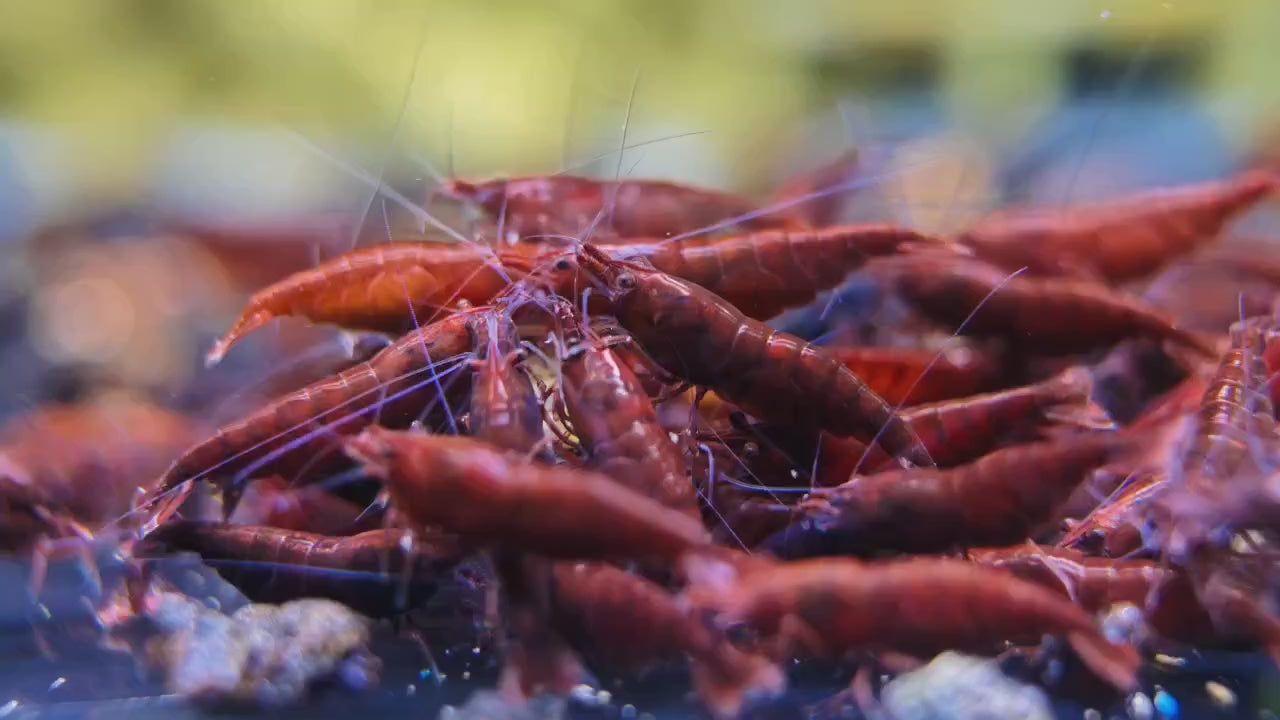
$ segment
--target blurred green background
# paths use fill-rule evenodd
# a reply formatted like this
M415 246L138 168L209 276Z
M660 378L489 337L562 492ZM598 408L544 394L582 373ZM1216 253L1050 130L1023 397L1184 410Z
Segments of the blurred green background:
M371 148L395 146L401 156L414 153L459 174L551 171L617 145L634 81L636 89L629 137L640 142L691 131L703 134L647 146L640 171L755 189L777 174L771 149L783 146L816 114L908 98L934 105L950 127L1003 149L1055 108L1090 93L1183 95L1205 108L1235 149L1248 146L1280 99L1280 85L1271 78L1274 39L1280 31L1280 4L1272 0L873 0L543 0L61 0L49 2L6 1L0 9L0 111L12 121L55 133L56 164L32 143L19 153L26 163L47 165L45 184L59 186L51 201L136 195L179 131L193 122L251 126L278 124L313 137L340 137ZM1124 79L1136 66L1144 77L1126 89ZM277 168L275 182L297 179ZM265 172L250 163L247 175Z

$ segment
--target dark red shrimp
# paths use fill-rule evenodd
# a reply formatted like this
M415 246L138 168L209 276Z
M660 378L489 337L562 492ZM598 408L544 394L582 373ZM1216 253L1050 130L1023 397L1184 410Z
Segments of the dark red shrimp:
M522 278L530 268L526 258L511 252L495 255L491 249L469 245L422 242L397 242L357 249L337 257L314 268L290 276L256 293L235 325L208 353L207 362L216 363L235 342L278 317L299 316L312 322L399 335L439 320L445 314L461 306L486 304L507 287L512 280Z
M868 555L883 551L934 553L972 546L995 546L1019 543L1058 518L1056 513L1090 472L1134 449L1135 439L1123 433L1105 432L1066 437L1059 440L1001 449L971 464L951 469L914 469L859 476L838 487L818 490L798 506L801 518L769 540L764 546L780 557L846 554Z
M1197 598L1192 584L1186 574L1152 560L1096 558L1071 550L1030 545L1022 545L1006 548L969 550L968 556L977 563L1011 572L1019 578L1045 586L1063 595L1091 614L1097 615L1118 604L1130 604L1142 609L1148 625L1160 638L1198 648L1221 646L1224 640L1215 629L1213 621Z
M1218 355L1210 339L1176 327L1171 320L1132 298L1090 281L1050 278L1014 277L989 264L933 253L920 253L885 261L881 267L901 298L924 315L965 335L980 337L998 337L1038 354L1074 354L1112 345L1132 337L1149 337L1174 342L1210 356Z
M1034 274L1078 274L1114 283L1147 275L1162 264L1217 238L1227 223L1275 191L1275 177L1267 171L1249 171L1228 180L1146 193L1105 204L1073 208L1010 211L991 217L961 235L959 241L975 249L979 256L1009 271L1028 266Z
M863 439L875 439L889 454L900 455L917 466L934 465L921 441L894 409L826 350L747 318L729 303L700 286L641 265L615 261L588 244L578 254L579 265L601 285L619 321L653 360L670 372L696 385L707 387L750 414L771 423L810 426L842 437L855 435Z
M850 225L811 230L773 230L716 238L693 238L669 241L639 239L603 247L610 256L625 261L646 261L658 270L700 286L730 302L748 317L759 320L769 320L786 309L803 306L813 301L820 293L838 287L843 281L874 258L891 256L926 247L941 251L958 246L897 225Z
M478 544L500 544L528 552L562 559L653 559L667 562L666 567L686 553L708 547L709 537L700 522L622 486L606 476L583 471L524 463L492 446L474 439L393 431L373 426L346 442L346 450L372 474L386 480L396 509L419 526L437 526Z
M161 525L133 547L135 556L144 559L180 552L194 552L253 602L279 603L304 597L325 597L348 605L362 614L380 618L403 614L425 603L444 586L452 584L453 573L464 557L459 548L442 539L416 538L403 529L381 529L341 538L273 527L247 526L176 520Z
M252 480L229 520L231 524L249 526L265 526L331 536L349 536L383 527L387 521L385 514L378 511L370 511L316 486L294 487L280 476Z
M640 673L665 663L677 662L687 656L691 661L695 689L716 717L737 717L745 701L779 694L786 688L786 677L780 667L762 657L740 651L690 613L663 587L641 576L606 565L582 563L560 563L556 566L553 621L556 627L586 653L591 662L615 672Z
M693 232L736 218L736 225L750 229L803 227L787 214L756 212L757 204L749 199L717 191L657 180L607 181L572 175L497 179L481 182L450 180L437 193L442 196L477 205L502 224L505 233L534 240L539 236L577 236L595 223L592 237L666 237Z
M408 334L367 362L273 402L248 417L219 429L213 436L187 450L166 470L159 483L157 498L190 479L207 476L223 481L224 493L239 491L225 481L244 469L260 465L253 474L278 473L288 477L315 464L317 458L330 453L341 459L335 437L352 434L377 421L391 427L406 427L423 415L452 405L452 396L470 389L466 383L454 382L451 377L432 382L441 363L475 352L474 322L487 308L457 314ZM470 374L470 365L462 362L456 372ZM234 509L234 498L224 506L228 516ZM438 389L446 390L443 399Z
M607 344L584 328L574 315L572 306L565 302L559 321L565 352L560 365L560 389L567 414L576 435L588 452L589 467L658 502L696 518L700 517L698 501L684 453L659 423L655 409L639 379L626 362Z
M777 564L745 574L739 582L727 588L697 585L687 591L690 604L716 612L716 622L723 627L746 626L769 640L777 655L839 658L851 652L893 650L925 659L949 649L973 652L998 652L1004 642L1035 645L1047 634L1064 635L1072 647L1095 673L1123 691L1135 689L1140 658L1131 647L1110 644L1084 611L1049 590L1003 573L959 560L916 558L886 563L863 563L839 558Z

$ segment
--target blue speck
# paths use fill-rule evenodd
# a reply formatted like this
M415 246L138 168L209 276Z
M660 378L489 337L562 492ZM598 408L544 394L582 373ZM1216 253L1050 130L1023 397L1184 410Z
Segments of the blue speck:
M1163 691L1158 691L1154 698L1154 706L1160 716L1167 718L1177 718L1179 714L1179 705L1175 698L1169 694Z
M426 679L432 676L432 672L430 669L421 669L419 673L420 679Z

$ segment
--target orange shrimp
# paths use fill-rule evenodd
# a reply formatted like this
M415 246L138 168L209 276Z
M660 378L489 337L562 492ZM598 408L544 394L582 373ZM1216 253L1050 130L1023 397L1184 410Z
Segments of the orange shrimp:
M685 456L659 423L656 412L638 377L613 349L589 333L574 316L572 305L561 304L560 327L566 352L561 364L561 390L566 410L576 435L588 451L590 467L611 477L631 489L697 519L701 515Z
M1131 298L1090 281L1050 278L1009 277L1004 271L984 263L929 253L921 253L884 262L883 266L900 297L923 314L964 334L979 337L1000 337L1041 354L1074 354L1104 347L1137 336L1173 341L1209 356L1217 356L1213 341L1175 326L1171 320Z
M668 567L683 554L708 547L709 537L700 522L622 486L606 476L588 472L521 463L493 446L470 438L427 435L394 431L372 426L346 442L346 450L372 474L386 481L396 509L419 525L436 527L483 544L501 544L528 552L562 559L652 559L664 561Z
M693 232L730 220L747 229L796 228L798 221L784 214L756 211L756 203L749 199L717 191L655 180L604 181L580 176L558 175L554 176L497 179L476 183L460 180L449 181L436 193L449 199L476 204L500 223L505 233L524 239L534 239L538 236L577 236L595 223L592 237L666 237Z
M379 618L404 614L423 604L450 582L455 569L465 557L450 541L415 538L412 544L405 543L406 531L397 529L375 530L341 538L287 529L174 520L147 534L135 548L135 557L152 558L176 552L195 552L253 602L279 603L304 597L324 597L347 604L361 613Z
M508 286L512 279L523 277L530 268L525 258L509 252L496 257L490 249L467 245L424 242L395 242L351 251L314 268L294 274L256 293L230 331L213 346L205 361L213 365L239 340L278 317L299 316L312 322L338 325L347 328L401 334L439 320L444 314L462 306L486 304Z
M1229 180L1143 194L1111 203L1058 210L1016 210L992 217L963 233L958 241L974 249L978 256L1009 271L1027 266L1034 274L1053 275L1075 274L1115 283L1145 276L1170 259L1190 252L1218 236L1227 223L1275 191L1276 179L1269 171L1248 171Z
M720 627L746 626L768 639L777 657L804 656L838 658L855 651L893 650L927 658L948 649L976 652L996 652L1004 642L1037 644L1045 634L1064 634L1072 647L1096 674L1124 692L1135 689L1140 658L1131 647L1109 644L1086 612L1039 585L960 560L918 558L901 561L869 564L837 558L776 564L744 574L738 583L726 588L695 584L686 592L691 606L713 611Z
M815 427L837 435L876 439L890 454L900 454L919 467L934 465L921 441L894 409L826 350L748 318L729 303L700 286L638 264L617 262L588 244L578 252L578 263L601 287L620 323L658 365L694 384L707 387L750 414L772 423Z
M1134 449L1135 439L1122 433L1105 432L1088 434L1000 450L959 468L902 470L857 477L838 487L818 490L800 504L801 518L766 542L765 547L781 557L845 554L867 555L881 551L920 553L946 552L958 547L1013 544L1022 541L1057 518L1056 513L1090 472Z
M314 465L316 458L337 450L332 436L354 433L375 422L404 427L439 405L447 411L460 385L441 378L436 366L476 350L474 322L486 309L459 313L407 335L364 363L276 400L246 418L218 429L211 437L186 450L161 477L157 492L149 506L155 506L159 498L190 479L211 475L222 482L224 495L224 511L229 517L242 482L227 482L229 477L253 468L253 475L273 472L288 475ZM457 372L470 373L470 366L464 363L457 366Z
M623 244L612 244L602 248L612 257L628 261L645 261L660 271L696 284L727 300L751 319L767 320L790 308L806 305L823 292L837 287L850 275L875 258L893 256L922 248L951 252L958 246L903 227L890 225L846 225L813 230L771 230L717 238L693 238L669 241L636 239Z

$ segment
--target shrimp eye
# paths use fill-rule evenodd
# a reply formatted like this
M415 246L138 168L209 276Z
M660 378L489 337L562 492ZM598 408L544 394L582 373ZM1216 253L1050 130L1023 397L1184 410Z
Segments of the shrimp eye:
M625 272L619 274L616 279L616 284L620 289L627 290L634 289L636 286L636 277L631 273Z
M554 263L553 267L555 271L562 272L566 272L570 270L572 266L571 261L567 258L561 258Z

